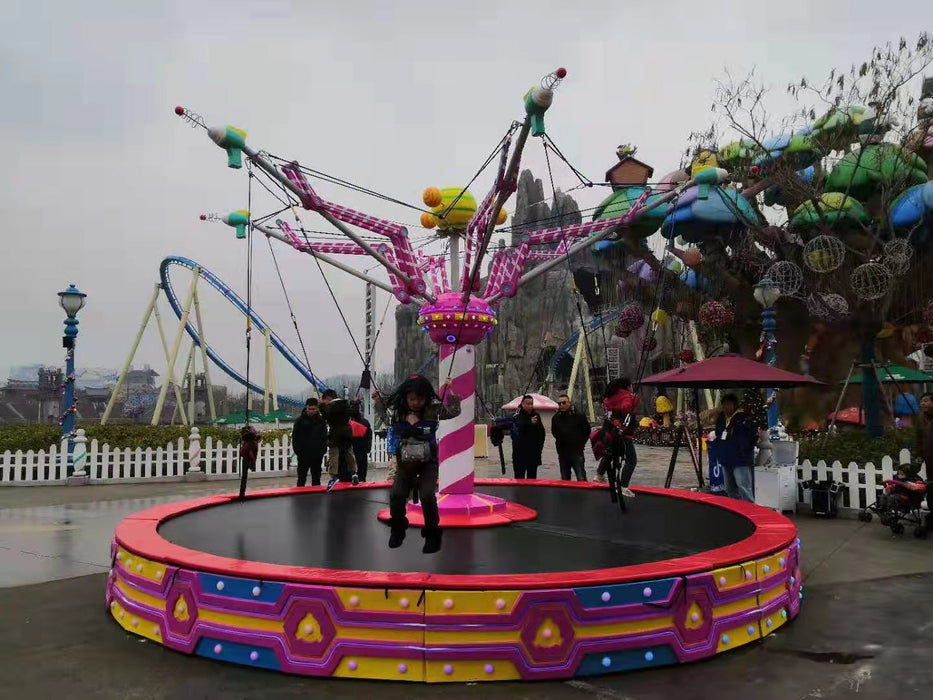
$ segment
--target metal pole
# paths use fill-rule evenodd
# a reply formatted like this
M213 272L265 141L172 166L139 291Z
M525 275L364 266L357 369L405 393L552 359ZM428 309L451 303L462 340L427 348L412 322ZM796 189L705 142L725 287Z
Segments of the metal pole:
M368 282L366 286L365 307L365 352L366 364L365 369L370 371L370 378L372 374L373 359L375 336L375 286ZM373 423L372 406L372 386L364 394L363 401L364 415L371 424Z
M75 401L75 364L74 359L76 339L78 332L78 320L73 316L68 316L65 321L65 333L64 337L69 346L66 351L66 363L64 387L62 419L62 427L64 439L67 440L67 455L65 469L66 476L70 476L70 472L73 466L73 455L74 447L73 438L76 408Z
M776 367L776 353L774 349L776 325L776 314L773 307L765 307L762 312L762 325L766 346L766 362L769 367ZM767 389L768 406L767 415L769 434L770 440L778 440L778 430L779 412L775 389Z
M375 250L363 239L326 211L317 211L321 216L358 245L367 253L405 282L409 282L410 278L397 266ZM249 145L245 144L242 149L256 165L296 195L300 202L304 195L288 178L283 175L268 161Z
M211 421L217 419L212 385L210 378L208 357L206 352L207 342L205 336L204 326L202 320L197 290L195 290L194 302L196 327L199 339L199 346L201 354L203 371L205 376L205 383L208 399Z
M392 294L395 292L390 285L363 273L325 254L324 254L307 249L303 251L322 262L326 263L358 278L370 284L372 284ZM291 246L292 244L288 237L279 231L270 228L263 225L254 225L254 229L269 237L274 238Z
M571 246L564 255L547 261L537 266L525 274L518 280L517 285L519 287L560 265L566 264L566 259L589 247L593 244L614 234L620 227L616 226L607 229L595 235L587 237ZM653 209L678 197L687 189L697 184L696 180L692 179L647 204L637 211L632 220L636 220ZM498 293L486 300L491 305L502 298L503 293ZM481 256L477 255L477 264Z
M455 286L460 278L460 260L459 262L461 233L454 229L448 236L450 259L450 285ZM434 290L438 294L446 290Z
M270 357L271 339L269 326L264 329L264 382L263 405L263 413L268 415L269 411L271 370L270 365Z
M187 324L198 280L200 276L200 268L196 267L193 272L191 286L190 284L189 294L184 307L183 312L172 348L168 358L168 373L170 378L173 374L173 369ZM167 392L168 386L167 380L161 388L151 425L157 425L164 403Z
M196 421L195 396L195 371L196 345L193 340L191 346L188 357L187 366L189 385L189 410L188 415L190 418L190 424L194 425Z
M124 384L139 344L147 326L152 313L157 301L161 285L157 282L154 286L152 295L144 313L139 329L131 347L130 351L122 368L118 379L113 389L105 411L101 419L101 426L106 424L115 405L119 392Z

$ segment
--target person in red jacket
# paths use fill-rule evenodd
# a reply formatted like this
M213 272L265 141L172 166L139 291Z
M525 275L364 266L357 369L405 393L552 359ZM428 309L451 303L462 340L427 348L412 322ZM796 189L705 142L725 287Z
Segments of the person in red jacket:
M597 470L597 480L605 482L606 472L615 457L625 460L619 478L620 492L627 497L634 497L634 493L628 487L637 463L637 456L632 437L637 426L636 415L640 400L638 396L631 391L631 381L625 377L612 380L607 386L603 403L607 416L601 428L597 432L599 437L594 436L594 453L600 461ZM602 453L596 455L598 449Z

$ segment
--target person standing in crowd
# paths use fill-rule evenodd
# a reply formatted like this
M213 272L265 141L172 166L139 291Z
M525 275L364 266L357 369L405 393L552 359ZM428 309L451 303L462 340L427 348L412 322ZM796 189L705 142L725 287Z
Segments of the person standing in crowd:
M311 486L317 486L321 484L322 462L327 450L328 434L327 424L319 410L319 401L315 398L308 398L304 409L293 425L292 436L292 443L298 462L297 473L297 487L305 487L309 471L311 475Z
M758 432L745 412L740 409L737 397L733 394L726 394L721 399L720 406L716 411L716 420L713 437L717 440L717 452L722 469L726 492L729 497L754 503L753 477L754 451L758 438Z
M538 467L542 460L542 454L546 433L540 417L533 405L534 401L532 396L526 394L522 399L520 407L515 416L512 432L512 458L514 475L515 479L536 479Z
M924 462L927 468L927 505L930 511L926 517L926 525L927 529L933 528L933 473L930 472L933 468L933 393L925 393L920 396L919 405L920 410L913 422L915 438L913 461L909 469L905 469L906 475L910 477L918 476Z
M558 413L552 418L551 431L554 437L562 480L570 480L572 471L578 481L586 481L584 450L590 435L591 429L590 423L584 415L575 410L568 395L563 393L558 399Z
M596 441L600 444L599 464L597 468L597 481L605 482L607 469L613 468L613 460L624 459L619 476L619 487L623 496L632 498L635 494L628 488L637 463L637 455L634 445L633 437L636 426L637 411L640 401L639 397L631 391L631 380L623 376L612 381L607 385L602 405L607 414Z
M327 462L330 478L327 485L327 492L331 491L339 481L345 482L350 481L355 485L359 484L352 444L353 436L349 413L350 409L348 401L341 399L333 399L325 404L326 408L324 414L328 427L328 453Z
M366 430L359 435L354 431L352 442L358 478L358 482L365 482L367 478L368 464L368 456L372 447L373 439L373 432L370 422L362 415L360 402L357 401L351 404L350 417L353 422L364 427Z

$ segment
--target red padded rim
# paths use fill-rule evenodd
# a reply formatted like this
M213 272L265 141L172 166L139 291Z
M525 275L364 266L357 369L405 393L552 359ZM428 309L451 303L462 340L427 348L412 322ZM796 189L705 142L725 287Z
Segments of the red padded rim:
M165 520L199 509L222 505L236 499L236 494L205 497L157 506L128 517L117 525L115 536L119 544L137 555L195 571L255 579L323 585L389 588L433 588L478 590L564 588L629 582L689 575L762 558L790 545L797 538L797 528L789 519L774 511L750 503L708 494L649 487L632 487L635 492L704 503L740 514L753 522L756 530L747 538L734 544L681 558L615 568L547 573L483 575L447 575L422 572L388 572L326 569L273 564L227 558L193 550L170 543L159 535L158 526ZM607 489L604 483L546 480L482 479L476 481L477 486L516 485L551 488ZM298 493L324 491L324 487L292 488L262 490L248 495L250 499L275 497ZM386 488L388 483L363 483L354 488Z

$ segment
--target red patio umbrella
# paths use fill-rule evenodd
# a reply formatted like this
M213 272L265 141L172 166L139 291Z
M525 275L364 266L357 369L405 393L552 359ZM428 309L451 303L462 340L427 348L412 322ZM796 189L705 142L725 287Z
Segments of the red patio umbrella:
M805 386L821 386L825 384L813 378L779 369L736 355L726 354L650 376L640 382L644 385L661 385L680 388L705 388L714 389L737 388L771 388L775 389Z

